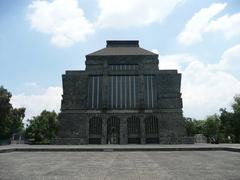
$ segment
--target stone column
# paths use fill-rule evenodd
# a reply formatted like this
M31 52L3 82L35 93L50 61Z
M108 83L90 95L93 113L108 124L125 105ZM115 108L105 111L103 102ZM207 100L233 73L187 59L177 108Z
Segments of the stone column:
M102 101L101 106L103 110L106 110L108 107L109 102L108 104L109 91L109 87L108 84L109 80L108 75L108 69L107 62L104 62L103 72L102 85Z
M141 138L141 144L146 144L146 137L145 128L145 124L144 117L140 117L140 124Z
M109 80L108 75L108 70L107 61L105 61L103 65L103 70L102 87L102 93L101 106L102 112L105 112L108 107L108 78ZM107 144L107 118L108 118L106 114L102 117L102 133L101 144Z
M125 117L121 118L120 119L120 144L127 144L127 121Z
M139 87L138 92L139 102L138 106L140 110L143 110L144 108L144 75L143 68L144 70L143 64L140 64L139 67Z
M102 120L102 133L101 144L107 144L107 117L103 117Z

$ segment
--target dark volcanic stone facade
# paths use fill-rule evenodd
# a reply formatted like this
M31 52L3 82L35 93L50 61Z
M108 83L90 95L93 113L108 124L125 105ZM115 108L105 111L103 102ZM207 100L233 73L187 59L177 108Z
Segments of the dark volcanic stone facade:
M183 143L185 130L184 127L182 113L182 101L180 89L181 83L181 75L175 70L159 70L158 65L158 55L139 47L138 41L107 41L107 47L86 56L86 70L82 71L67 71L63 76L63 97L61 106L59 135L55 142L58 144L120 144L137 143L141 144L152 143Z

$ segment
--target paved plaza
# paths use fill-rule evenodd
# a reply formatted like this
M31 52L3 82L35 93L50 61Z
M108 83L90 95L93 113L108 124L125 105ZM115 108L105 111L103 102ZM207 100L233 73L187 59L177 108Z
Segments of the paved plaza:
M79 179L83 180L87 179L100 180L119 180L138 179L145 180L160 179L167 180L171 179L188 180L204 179L229 180L240 180L240 152L218 151L144 151L142 152L18 152L0 153L0 180L16 180L21 179L25 180L30 179Z

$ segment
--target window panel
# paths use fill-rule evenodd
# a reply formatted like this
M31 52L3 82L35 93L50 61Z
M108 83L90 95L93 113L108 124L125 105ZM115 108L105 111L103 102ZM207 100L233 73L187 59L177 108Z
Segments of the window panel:
M136 108L137 106L137 79L138 81L137 76L110 76L109 86L110 88L110 98L109 100L111 109L112 108L117 108L121 109Z
M100 104L102 88L102 76L90 76L89 78L88 95L88 101L89 107L93 109L97 109L100 108Z
M89 124L89 134L100 135L102 134L102 119L99 117L94 117L90 119Z
M137 70L138 69L138 65L134 64L135 65L126 65L122 64L120 65L109 65L109 69L112 70L121 70L119 71L126 70Z
M156 95L154 83L154 76L152 75L145 75L144 78L144 98L145 106L148 108L154 108L155 106L155 102L154 104L156 96Z

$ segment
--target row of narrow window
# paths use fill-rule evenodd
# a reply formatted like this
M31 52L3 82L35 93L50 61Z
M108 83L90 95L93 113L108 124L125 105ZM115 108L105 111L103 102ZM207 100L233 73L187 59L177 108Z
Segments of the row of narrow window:
M93 109L97 109L100 108L100 101L101 97L100 99L102 92L102 76L90 76L89 80L88 97L89 98L88 101L89 107Z
M126 76L122 75L124 76L109 76L109 107L112 109L132 109L137 108L138 100L137 96L137 92L139 88L138 76ZM88 104L91 109L98 109L100 108L102 93L102 76L90 76L89 80L88 97ZM145 75L144 78L144 99L145 107L148 108L154 108L155 106L156 97L155 84L155 80L153 75Z
M154 76L152 75L148 75L144 76L144 97L145 107L149 108L153 108L155 105L155 89Z
M121 109L136 108L137 102L137 94L138 84L137 82L138 80L136 76L110 76L109 86L110 88L110 94L109 92L110 100L110 105L111 109Z
M102 134L102 119L99 117L96 117L92 118L89 122L89 134L95 134L97 135Z
M154 116L148 117L150 118L145 119L145 131L146 135L153 134L158 134L158 119ZM102 118L100 117L95 117L89 120L89 132L90 134L101 135L102 133ZM128 118L127 123L128 134L139 134L140 132L140 119L134 116L130 118ZM118 118L114 117L108 119L107 124L108 129L106 130L109 132L113 131L113 130L118 132L119 133L120 124L120 120ZM110 129L113 127L115 127L115 129Z
M138 69L138 65L109 65L109 69L112 70L137 70Z
M132 117L128 119L127 118L127 122L128 134L139 134L140 132L140 119L134 116Z
M154 116L152 116L146 119L145 120L145 131L146 135L151 134L157 134L158 132L158 119Z

